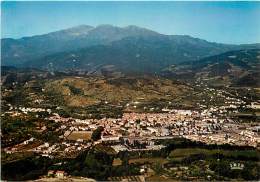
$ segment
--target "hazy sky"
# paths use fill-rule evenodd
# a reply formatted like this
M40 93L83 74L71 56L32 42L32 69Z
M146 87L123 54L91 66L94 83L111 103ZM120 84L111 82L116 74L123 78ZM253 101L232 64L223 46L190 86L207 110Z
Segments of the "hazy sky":
M232 43L253 43L260 42L260 2L64 2L2 2L2 37L20 38L21 37L42 34L82 24L95 26L101 24L111 24L119 26L135 25L148 28L166 34L185 34L215 42Z

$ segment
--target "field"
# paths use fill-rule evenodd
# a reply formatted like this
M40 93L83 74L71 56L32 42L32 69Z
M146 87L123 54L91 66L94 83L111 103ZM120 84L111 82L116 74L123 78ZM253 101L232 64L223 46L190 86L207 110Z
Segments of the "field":
M26 152L16 153L8 154L4 152L1 152L1 160L2 164L13 162L18 161L25 158L30 157L32 157L34 155L33 152Z
M154 181L161 182L159 181L166 182L176 182L180 180L178 180L170 179L165 177L165 176L154 175L145 179L147 180L145 181L156 182Z
M137 164L152 163L158 163L163 164L168 162L168 160L164 158L160 157L156 157L154 158L139 158L131 159L129 160L129 164Z
M95 151L107 153L109 155L115 155L116 153L116 151L112 148L110 146L106 146L101 144L97 144L97 146L96 144L94 148L95 150Z
M124 176L120 177L112 177L108 178L110 182L111 181L135 181L139 182L144 181L144 177L142 176Z
M115 158L113 161L112 165L114 166L118 166L122 165L122 160L119 158Z
M35 141L33 142L32 142L26 145L19 145L17 148L18 151L26 151L37 147L41 145L42 144L44 143L40 141Z
M169 155L170 158L179 159L190 156L191 155L202 154L206 154L204 155L208 156L216 154L221 154L227 157L246 157L259 158L259 152L254 150L245 150L247 151L239 150L227 150L219 149L221 150L216 149L212 150L200 148L182 148L180 149L176 149L172 151L171 152Z
M86 131L74 131L66 138L69 140L73 140L75 141L79 139L88 140L92 139L91 138L92 132Z

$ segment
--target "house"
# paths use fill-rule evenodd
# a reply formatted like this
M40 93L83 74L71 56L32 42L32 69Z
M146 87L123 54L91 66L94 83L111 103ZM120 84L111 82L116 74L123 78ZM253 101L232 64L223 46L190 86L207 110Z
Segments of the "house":
M106 142L111 141L118 142L119 141L119 137L118 136L114 136L108 135L106 136L102 135L101 138L102 141Z
M256 102L252 102L251 104L251 108L254 109L260 109L260 104Z
M64 178L66 175L65 171L56 171L56 177L60 178Z
M48 174L49 177L53 177L55 172L54 170L50 170L49 169Z
M118 166L122 165L122 160L119 158L115 158L113 161L112 165L114 166Z

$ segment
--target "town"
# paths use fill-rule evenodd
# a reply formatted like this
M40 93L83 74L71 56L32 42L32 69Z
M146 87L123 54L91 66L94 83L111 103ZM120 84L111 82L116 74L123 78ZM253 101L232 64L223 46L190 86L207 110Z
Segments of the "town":
M255 123L239 123L235 120L231 118L221 117L226 111L227 107L205 109L201 111L169 109L164 108L161 113L138 113L132 112L123 114L121 118L84 119L67 118L63 117L56 113L51 113L51 109L33 108L15 108L19 110L13 111L14 107L10 106L10 111L3 114L9 114L14 117L23 115L29 112L35 112L46 111L51 115L44 120L49 120L59 124L59 127L55 130L61 134L59 137L62 142L57 143L39 142L33 137L17 145L4 148L5 153L21 152L21 149L27 149L30 151L41 154L43 156L53 157L57 155L77 154L82 150L86 149L100 143L111 146L116 152L123 151L150 150L159 150L165 146L160 145L155 145L154 141L159 140L179 138L184 138L209 144L225 144L245 146L251 146L259 149L260 138L259 135L259 126ZM103 128L100 139L94 142L91 139L92 133L99 127ZM40 130L45 131L47 126L42 126Z

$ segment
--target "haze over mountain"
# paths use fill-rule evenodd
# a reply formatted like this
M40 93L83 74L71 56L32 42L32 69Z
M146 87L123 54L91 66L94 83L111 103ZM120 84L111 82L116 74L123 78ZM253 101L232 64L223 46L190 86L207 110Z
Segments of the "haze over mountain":
M75 69L91 70L108 66L112 66L121 71L148 72L157 72L173 64L177 64L189 61L195 61L207 57L223 53L227 51L245 49L260 48L260 44L236 45L232 45L208 42L208 41L184 35L165 35L143 28L135 26L117 27L110 25L102 25L95 27L84 25L79 26L68 29L37 36L30 37L26 37L19 39L2 39L2 65L8 65L26 67L32 67L46 69L62 70Z

